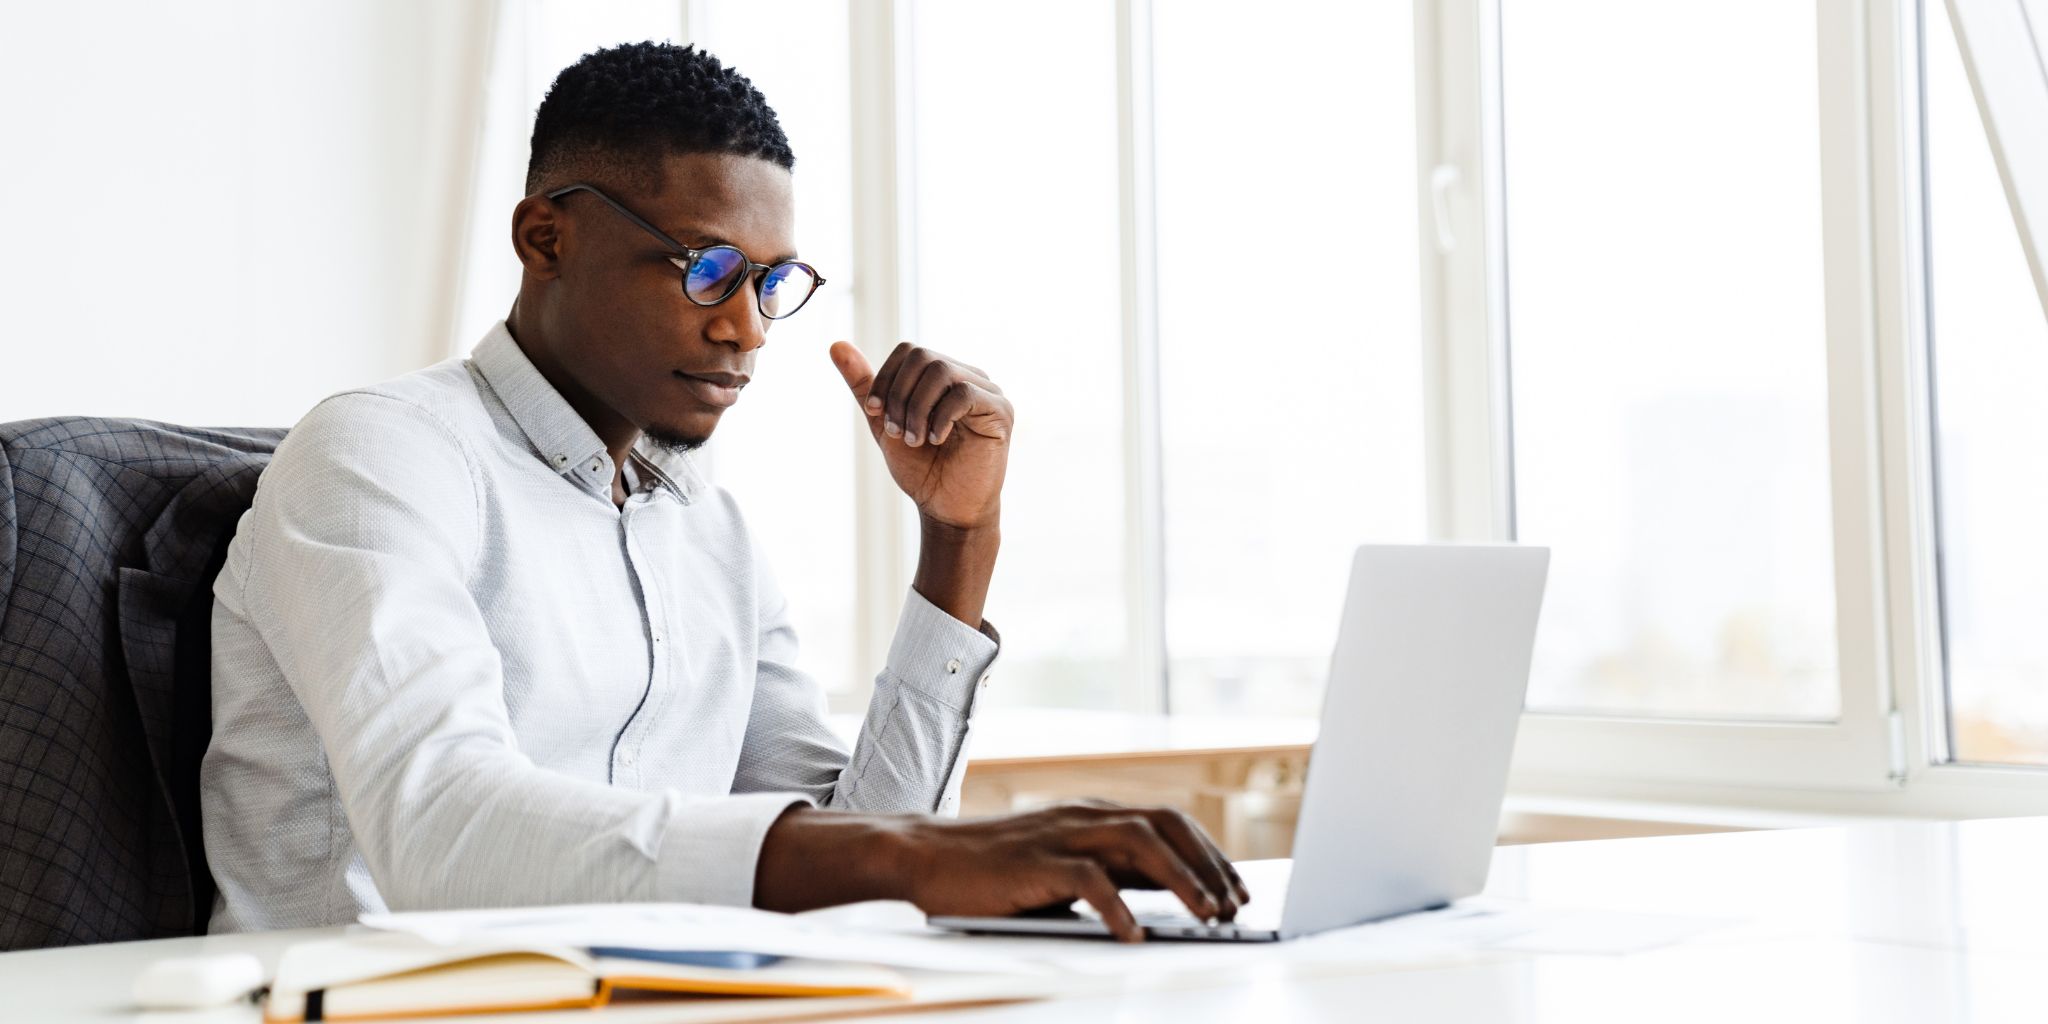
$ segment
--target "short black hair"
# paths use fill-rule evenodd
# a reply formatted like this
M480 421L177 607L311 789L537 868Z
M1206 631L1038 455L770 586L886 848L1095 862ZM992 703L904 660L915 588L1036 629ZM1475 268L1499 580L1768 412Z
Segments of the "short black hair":
M728 153L770 160L790 170L795 159L775 112L747 78L695 46L649 42L622 44L588 53L558 75L536 112L526 187L529 195L546 187L596 177L624 185L653 186L664 156L692 153Z

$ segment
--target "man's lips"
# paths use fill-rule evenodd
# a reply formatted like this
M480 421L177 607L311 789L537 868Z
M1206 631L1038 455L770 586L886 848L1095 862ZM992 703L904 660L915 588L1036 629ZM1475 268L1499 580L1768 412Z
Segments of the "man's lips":
M695 396L706 404L721 407L729 407L737 402L741 390L751 379L746 375L721 372L688 373L678 370L674 374Z

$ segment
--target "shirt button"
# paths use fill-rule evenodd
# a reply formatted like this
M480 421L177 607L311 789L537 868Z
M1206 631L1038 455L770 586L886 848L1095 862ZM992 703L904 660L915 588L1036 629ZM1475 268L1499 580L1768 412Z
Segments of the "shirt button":
M991 674L984 674L979 681L979 685L984 688L988 686L991 680Z
M554 456L552 461L558 466L565 465L568 461L568 456L559 454Z
M960 660L956 658L949 661L946 666L949 674L956 674L959 670L961 666Z
M594 472L601 470L602 466L602 461L593 461L590 468Z
M622 751L618 756L619 763L623 766L630 766L634 764L634 755L629 751Z

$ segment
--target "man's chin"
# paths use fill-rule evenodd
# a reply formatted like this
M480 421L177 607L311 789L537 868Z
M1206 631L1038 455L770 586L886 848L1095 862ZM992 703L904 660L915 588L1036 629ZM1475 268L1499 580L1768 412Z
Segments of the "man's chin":
M710 439L708 432L701 434L688 433L670 428L653 427L643 431L648 440L661 449L674 454L686 454L699 448Z

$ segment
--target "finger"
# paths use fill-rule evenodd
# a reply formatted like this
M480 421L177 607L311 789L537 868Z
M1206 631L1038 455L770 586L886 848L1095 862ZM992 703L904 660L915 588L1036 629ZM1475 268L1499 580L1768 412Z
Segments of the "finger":
M1210 891L1224 896L1220 916L1225 920L1233 919L1239 905L1248 900L1248 894L1224 855L1199 825L1178 809L1164 808L1151 813L1152 822L1159 833L1203 879Z
M1083 834L1071 848L1081 852L1087 852L1106 865L1128 875L1134 873L1153 885L1173 892L1194 916L1203 921L1217 919L1223 906L1220 890L1212 891L1175 849L1165 841L1149 819L1140 813L1108 820L1100 827Z
M931 433L930 444L943 445L963 420L985 411L1007 416L1005 400L982 391L979 386L966 381L961 381L954 384L942 397L930 415ZM1007 431L997 430L989 436L1007 436Z
M869 404L876 373L863 353L848 341L834 342L829 351L833 362L855 398L857 407L861 409L872 436L879 442L882 438L880 419L875 408Z
M1123 942L1141 942L1145 936L1132 913L1122 899L1116 886L1098 863L1082 858L1075 858L1065 862L1068 884L1074 895L1087 901L1095 910L1114 937Z
M932 413L934 405L956 385L957 375L944 360L935 360L924 370L907 399L903 424L905 444L915 447L934 437Z
M885 430L892 436L901 436L909 427L906 416L910 395L923 374L941 361L928 350L913 346L908 350L894 375L884 385Z
M889 388L914 347L906 342L897 345L884 360L882 364L875 372L873 381L864 402L864 407L871 416L877 416L884 412Z
M852 393L857 403L864 403L874 379L874 372L864 354L853 344L844 340L833 343L829 350L830 358Z
M933 445L943 445L953 432L955 425L974 406L974 386L965 381L956 381L948 388L931 411L929 420L931 435L930 440Z

